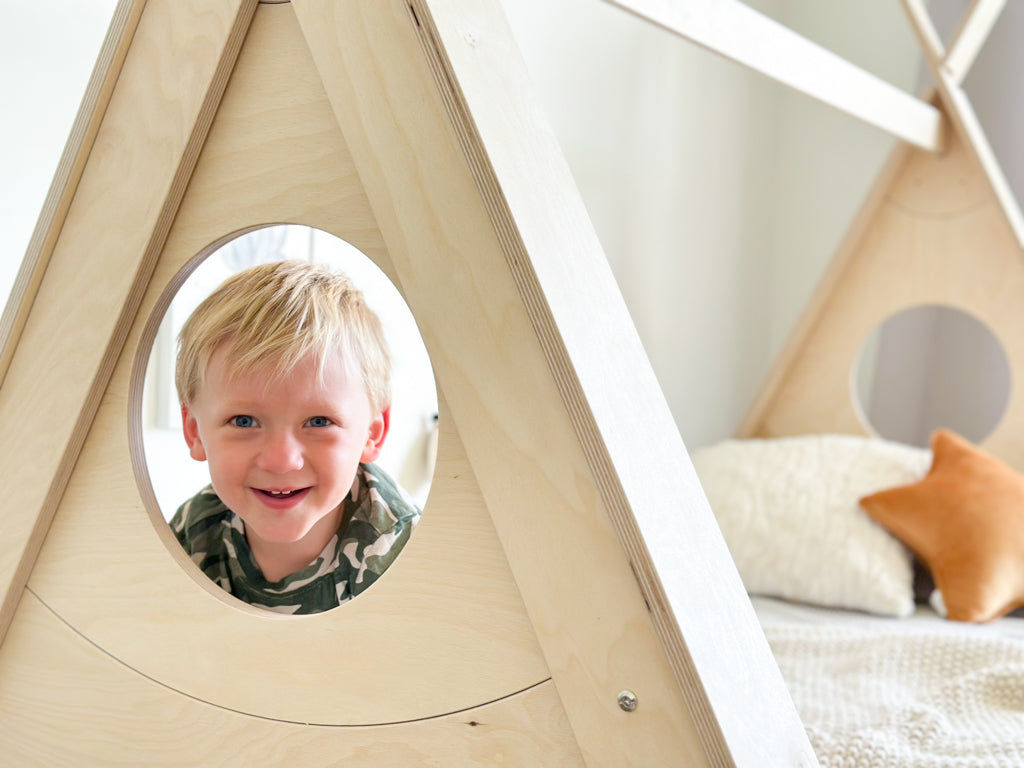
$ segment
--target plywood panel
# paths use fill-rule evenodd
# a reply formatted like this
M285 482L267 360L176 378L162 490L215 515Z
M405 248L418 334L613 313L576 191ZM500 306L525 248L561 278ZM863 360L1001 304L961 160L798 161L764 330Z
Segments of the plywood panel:
M962 309L984 322L1001 341L1012 371L1024 370L1024 340L1019 331L1024 321L1020 296L1024 294L1024 257L1017 238L974 155L957 139L945 154L938 156L902 149L893 154L891 174L883 178L874 194L877 201L851 235L795 335L787 355L780 362L776 385L766 390L741 431L742 436L769 436L831 431L863 434L867 431L852 402L852 372L862 343L876 326L892 314L916 304L943 303ZM1012 395L1004 418L984 443L986 448L1013 465L1024 469L1024 400Z
M71 204L122 66L146 0L120 0L114 11L109 29L97 59L86 93L83 98L49 190L7 303L0 318L0 381L3 380L59 235L63 221Z
M0 710L22 714L0 722L0 738L25 755L130 756L183 736L156 724L179 717L197 734L200 713L215 713L226 730L196 742L212 754L266 754L276 760L319 760L325 752L371 764L668 765L815 765L812 753L556 144L537 113L498 0L346 0L260 4L252 24L230 0L150 0L135 36L149 74L123 77L82 181L97 167L102 184L81 197L94 222L76 235L76 247L100 245L98 286L88 285L86 309L60 314L79 299L79 263L69 256L52 260L26 333L53 333L72 322L98 371L65 371L57 347L26 351L14 389L4 385L0 424L23 432L38 412L77 420L69 438L35 467L37 445L5 438L3 448L20 478L48 481L44 516L15 493L13 506L45 545L18 561L35 565L9 641L0 650ZM147 351L163 307L199 257L240 231L271 223L305 223L347 239L374 259L403 293L419 324L436 372L441 412L439 461L424 518L402 556L370 592L332 612L285 618L239 604L198 574L174 542L140 473L139 396ZM112 106L132 97L144 121L165 120L178 161L172 176L156 129L132 136ZM51 366L81 398L55 410L22 389ZM208 67L175 101L145 82L182 81L178 67L196 57ZM82 733L54 743L52 717L75 723ZM219 89L234 60L231 47L249 32L222 101ZM221 46L211 45L191 21L208 17ZM128 299L111 326L97 301L120 303ZM628 713L617 704L622 690L634 691L640 705ZM136 260L106 259L110 237ZM124 144L114 169L105 168L106 151ZM486 736L492 703L500 737Z
M711 516L566 168L530 98L528 81L497 4L465 2L345 3L334 6L295 0L294 6L353 154L398 274L429 337L455 419L588 765L736 764L814 764L808 744ZM677 508L681 524L652 536L676 590L667 596L633 515ZM615 702L622 688L635 689L642 705L625 718ZM735 696L739 682L760 692L758 705ZM771 711L773 728L751 725Z
M210 9L199 0L152 0L133 35L137 42L127 56L66 218L53 224L62 230L0 392L0 460L9 476L21 478L5 499L5 511L0 542L0 637L7 626L120 349L145 284L160 251L252 13L256 0L227 0ZM188 49L192 66L183 69L178 58L182 49ZM38 414L48 414L47 429L39 429ZM82 279L84 265L89 264L89 279Z
M31 580L32 589L70 626L122 663L171 688L227 709L285 721L352 725L413 720L472 707L536 685L550 677L443 397L439 464L424 518L400 560L369 593L337 610L312 617L284 618L237 604L194 571L157 514L155 524L145 512L132 472L127 424L139 393L130 391L132 368L151 311L198 249L233 230L284 219L319 226L364 247L387 271L391 270L364 195L289 6L261 6L139 315L110 383ZM359 696L337 695L349 687L369 692Z
M211 766L248 768L290 766L374 766L378 768L405 768L428 765L491 768L496 765L577 768L583 764L551 682L456 714L409 723L372 727L315 727L257 718L197 700L153 680L107 655L64 624L32 594L28 592L0 654L0 747L6 765L86 768ZM349 685L334 690L336 696L358 698L364 693Z

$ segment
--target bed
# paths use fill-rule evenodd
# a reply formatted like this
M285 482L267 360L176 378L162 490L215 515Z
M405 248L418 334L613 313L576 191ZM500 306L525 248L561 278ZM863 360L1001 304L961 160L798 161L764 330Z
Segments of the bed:
M847 435L812 435L782 438L731 440L693 452L693 462L822 768L899 767L986 768L1024 766L1024 613L1018 609L1022 562L1000 563L1024 526L1024 509L1013 505L1019 474L979 448L940 429L928 450L875 438ZM987 515L995 524L988 526L969 521L976 535L966 536L943 518L942 504L928 500L926 529L940 543L937 552L888 520L891 528L877 520L897 509L903 517L937 481L951 508L957 508L957 486L972 492L973 513ZM970 542L967 548L935 535L934 528ZM954 567L942 560L953 549L958 557ZM880 499L885 510L868 511ZM911 548L903 537L912 539L921 552ZM969 549L983 564L963 555ZM985 589L963 587L980 581Z

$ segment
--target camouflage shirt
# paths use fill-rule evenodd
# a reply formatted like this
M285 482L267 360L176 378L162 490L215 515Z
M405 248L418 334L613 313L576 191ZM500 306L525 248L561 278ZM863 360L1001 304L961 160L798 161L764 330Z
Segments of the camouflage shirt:
M277 582L267 582L257 565L246 540L243 521L223 503L210 485L181 506L169 523L182 546L206 576L236 597L248 603L280 613L295 614L317 613L330 609L360 593L374 583L399 554L419 518L420 510L408 499L389 476L373 464L362 464L359 468L350 494L345 498L343 519L337 532L314 561L303 569Z

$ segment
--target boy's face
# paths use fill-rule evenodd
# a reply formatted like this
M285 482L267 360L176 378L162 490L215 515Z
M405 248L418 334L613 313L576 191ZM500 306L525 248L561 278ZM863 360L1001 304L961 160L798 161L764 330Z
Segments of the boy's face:
M222 501L244 521L251 547L294 547L311 552L310 562L328 542L341 522L341 503L351 489L359 463L377 459L388 429L388 412L373 414L362 382L346 374L340 354L334 354L325 361L322 380L318 380L314 359L304 359L284 376L273 379L265 370L246 375L234 375L222 347L212 355L205 373L205 379L192 403L182 405L184 433L193 458L208 461L213 487Z

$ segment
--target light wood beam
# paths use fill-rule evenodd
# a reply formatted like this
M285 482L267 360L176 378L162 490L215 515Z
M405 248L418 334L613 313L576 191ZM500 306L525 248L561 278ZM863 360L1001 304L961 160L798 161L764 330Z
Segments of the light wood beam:
M932 65L943 60L946 55L945 46L927 11L924 0L903 0L905 10L908 15L917 38L927 61Z
M106 386L180 202L258 0L223 0L211 12L210 3L193 0L148 0L113 88L66 215L54 218L45 237L56 240L0 391L0 464L10 479L0 516L0 640L6 632ZM181 51L189 51L189 67L181 66ZM181 10L187 3L196 6L190 13Z
M943 122L935 108L833 53L741 3L732 0L605 0L726 58L741 64L926 150L939 152L943 145Z
M1005 6L1006 0L974 0L964 17L960 27L956 33L944 59L943 65L953 82L959 84L963 82Z
M1024 218L1015 195L1006 178L965 91L954 73L944 67L945 57L941 51L936 51L933 41L935 29L922 0L902 0L904 8L925 53L925 57L935 79L939 95L945 106L951 123L971 153L983 169L991 187L1019 243L1024 247ZM995 9L990 3L980 2L971 6L961 25L961 32L954 46L967 34L974 41L979 36L969 31L975 24L973 20L976 14L983 14L983 19L978 22L978 29L990 28Z
M427 340L440 386L444 390L568 717L589 767L633 765L817 765L804 732L711 513L553 134L536 107L528 77L498 3L478 0L399 0L344 4L345 14L315 0L292 1L368 194L400 282ZM626 716L615 703L623 687L635 690L641 704ZM679 525L659 524L669 508Z
M953 78L941 69L937 74L939 91L949 108L951 122L961 135L984 170L994 193L1003 209L1019 243L1024 249L1024 219L1017 199L989 142L965 91Z
M111 23L96 61L87 89L80 106L14 283L5 309L0 317L0 384L4 378L41 281L72 198L90 152L103 115L146 0L120 0L113 14Z

